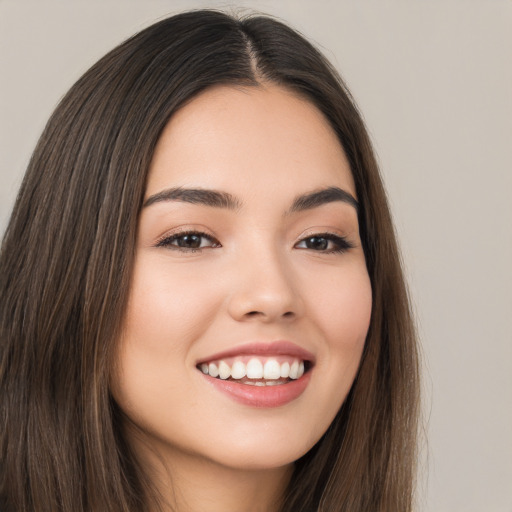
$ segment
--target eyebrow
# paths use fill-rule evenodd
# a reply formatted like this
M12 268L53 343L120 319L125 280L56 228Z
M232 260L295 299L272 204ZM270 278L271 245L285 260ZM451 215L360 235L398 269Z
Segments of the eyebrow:
M218 208L224 208L234 210L241 208L241 203L232 195L226 192L207 189L188 189L179 187L164 190L151 196L144 202L143 207L147 207L157 202L170 201L178 201L208 206Z
M242 203L238 199L231 194L227 192L208 189L176 187L164 190L149 197L143 204L144 208L158 202L177 201L203 205L218 208L223 208L233 210L241 209ZM288 213L294 213L313 209L328 203L340 201L349 204L359 211L359 203L350 193L338 187L330 187L301 195L295 198Z
M290 209L290 213L303 211L316 208L320 206L328 203L340 201L348 204L354 207L358 212L359 208L359 203L350 193L338 187L329 187L324 189L305 194L300 196L295 199Z

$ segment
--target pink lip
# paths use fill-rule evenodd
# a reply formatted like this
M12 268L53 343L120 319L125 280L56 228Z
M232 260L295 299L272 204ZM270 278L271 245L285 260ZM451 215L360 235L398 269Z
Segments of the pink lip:
M310 381L312 369L311 367L301 378L280 385L270 386L253 386L230 380L224 380L200 373L208 383L235 401L252 407L269 408L282 406L298 398L305 390ZM309 362L313 366L315 362L315 356L310 352L289 341L276 341L269 343L249 343L237 346L221 352L216 353L197 361L197 366L210 361L214 361L231 357L246 355L274 356L283 355L291 356Z
M282 355L287 355L301 359L314 364L315 360L315 356L310 352L289 341L277 341L269 343L249 343L237 346L227 350L209 356L196 362L199 365L206 362L244 355L259 355L263 356Z
M310 380L312 371L308 371L300 378L281 385L260 387L242 384L235 381L223 380L202 374L209 384L224 393L237 402L249 406L263 408L271 408L285 405L299 397L305 390Z

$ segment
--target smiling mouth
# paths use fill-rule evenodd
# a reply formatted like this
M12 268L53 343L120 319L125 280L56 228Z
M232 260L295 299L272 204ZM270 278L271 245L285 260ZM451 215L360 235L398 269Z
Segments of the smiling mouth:
M266 357L246 356L242 357L229 358L206 362L197 365L197 368L204 374L216 379L235 382L246 385L259 386L272 386L283 385L301 378L304 374L310 370L312 365L310 361L305 360L295 357L288 356Z

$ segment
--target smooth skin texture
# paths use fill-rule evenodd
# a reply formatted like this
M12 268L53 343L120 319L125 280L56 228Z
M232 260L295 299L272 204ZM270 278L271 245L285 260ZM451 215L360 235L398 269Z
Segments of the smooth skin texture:
M175 114L161 135L151 166L139 227L135 266L123 331L119 344L116 375L112 384L112 394L128 418L128 435L169 504L181 511L277 511L279 499L290 477L294 461L307 452L325 432L346 397L358 368L371 315L371 288L361 244L356 207L345 200L332 200L303 210L291 211L295 198L335 186L356 197L354 183L343 149L323 115L309 102L276 85L266 84L257 87L239 88L225 86L208 89ZM204 358L246 343L266 343L285 339L313 353L316 359L309 384L301 396L282 407L259 408L241 404L212 386L195 365ZM175 200L147 200L174 187L212 190L230 194L237 204L232 208ZM199 239L183 238L189 232L198 232Z

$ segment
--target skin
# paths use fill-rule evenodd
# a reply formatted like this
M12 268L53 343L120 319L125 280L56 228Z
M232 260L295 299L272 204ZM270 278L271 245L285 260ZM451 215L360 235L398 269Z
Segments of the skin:
M177 200L155 201L142 209L129 303L117 358L117 373L111 391L127 418L128 436L168 504L182 511L276 511L295 462L319 440L340 408L356 375L369 325L371 310L371 288L360 239L356 207L345 201L333 201L303 211L289 212L295 197L335 186L356 197L353 179L343 150L327 120L311 103L278 86L265 84L249 88L217 87L207 90L176 113L162 133L150 169L145 200L173 187L212 189L229 193L238 201L236 210ZM268 342L286 339L313 353L316 359L309 384L301 396L281 407L259 408L239 403L210 385L195 365L203 358L248 342ZM345 238L351 246L342 252L331 251L339 246L330 241L327 250L312 248L303 240L315 234L331 233ZM207 233L199 250L179 249L176 238L165 246L160 242L185 230Z

